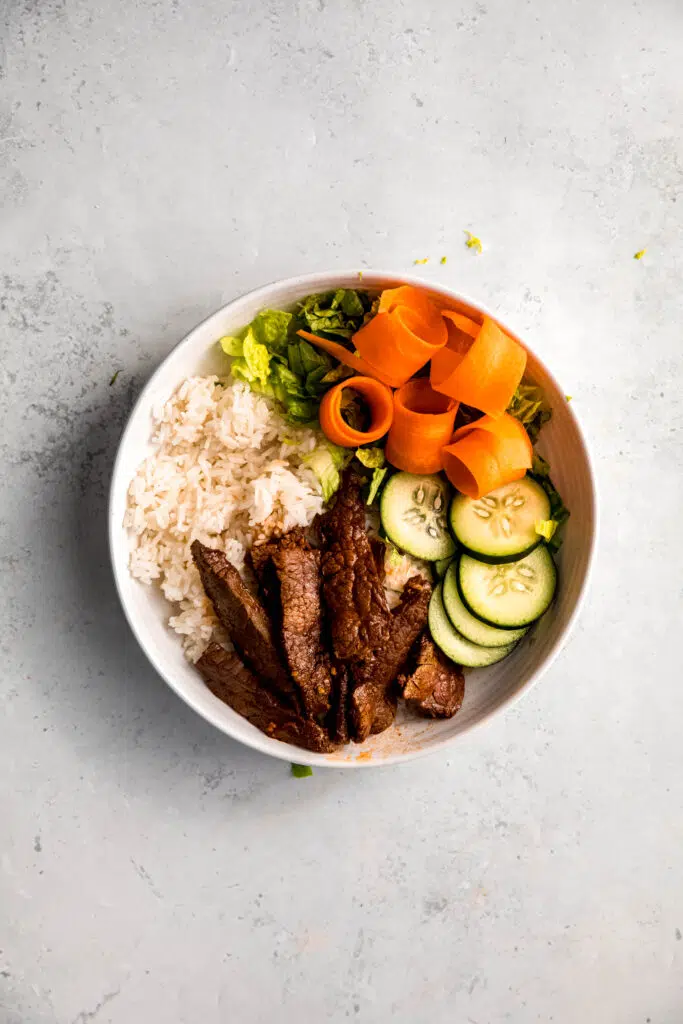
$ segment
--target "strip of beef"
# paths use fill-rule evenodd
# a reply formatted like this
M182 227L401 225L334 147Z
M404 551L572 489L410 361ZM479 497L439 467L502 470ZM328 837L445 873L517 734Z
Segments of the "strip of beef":
M249 668L261 679L267 682L295 708L299 706L298 695L293 682L283 664L275 644L269 618L260 602L249 593L236 569L222 552L208 548L197 540L192 545L192 555L199 571L204 588L214 607L217 617L228 633L232 642Z
M373 556L379 580L382 585L384 584L386 573L385 559L386 553L386 543L381 537L371 537L369 541Z
M295 529L280 538L252 548L250 560L259 581L263 598L280 641L286 663L301 693L303 707L309 717L321 721L329 715L332 701L333 684L330 656L323 642L323 614L321 594L320 552L312 548L302 530Z
M332 711L330 717L329 731L337 744L346 744L349 740L348 715L349 691L349 670L346 665L331 658L331 671L333 683L332 702Z
M426 626L432 585L418 574L407 581L399 604L391 615L386 644L374 652L372 657L353 666L354 688L351 695L349 711L352 737L358 742L363 742L370 734L382 732L392 724L396 708L396 688L394 684L417 638Z
M391 618L365 526L365 507L361 499L359 479L347 471L332 508L320 519L320 530L324 546L322 558L323 592L328 615L333 652L340 661L354 663L369 658L386 643Z
M318 752L331 752L334 747L324 730L316 723L302 718L290 707L285 705L275 694L265 688L234 652L228 652L218 644L211 643L197 663L197 667L212 693L266 734L276 739Z
M413 649L411 670L399 678L399 684L403 689L403 696L407 703L420 713L428 717L443 718L451 718L460 708L464 700L465 682L462 669L445 656L424 632Z

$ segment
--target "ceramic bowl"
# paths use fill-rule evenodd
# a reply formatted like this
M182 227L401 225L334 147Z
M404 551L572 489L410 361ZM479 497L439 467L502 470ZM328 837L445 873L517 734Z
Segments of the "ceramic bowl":
M123 525L127 488L140 462L150 453L151 412L158 403L167 400L185 377L219 371L221 358L216 343L221 336L235 333L265 307L289 309L306 294L344 287L363 287L374 291L407 282L427 289L444 307L467 313L488 313L484 307L452 291L413 278L363 270L361 284L358 272L319 273L278 281L230 302L201 323L169 353L140 394L120 441L111 484L109 515L110 550L114 575L122 606L135 637L153 666L172 689L200 715L230 737L268 755L303 764L353 768L371 768L405 761L456 744L468 731L499 713L526 692L554 662L577 618L586 589L596 540L597 517L595 487L590 459L579 423L561 388L541 360L528 348L528 375L542 386L554 412L551 422L544 428L539 451L551 462L554 481L571 513L559 559L559 590L550 610L510 657L491 668L467 671L466 695L461 711L448 721L428 720L400 714L394 727L360 745L352 744L330 755L315 754L268 737L211 694L194 667L185 658L177 635L165 625L170 609L158 589L138 583L128 572L129 542Z

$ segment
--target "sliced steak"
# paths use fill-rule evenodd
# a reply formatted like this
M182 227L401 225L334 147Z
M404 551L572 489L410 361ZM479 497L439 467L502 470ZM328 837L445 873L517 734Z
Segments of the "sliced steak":
M192 555L199 571L203 586L214 607L217 617L228 633L232 642L249 668L261 679L269 684L279 693L288 699L294 707L298 707L298 698L295 686L284 666L275 644L269 618L260 602L249 593L236 569L222 552L207 547L195 540L192 546Z
M332 683L330 656L322 644L323 616L321 598L320 553L308 547L281 547L273 555L272 562L278 582L281 613L280 630L282 645L291 674L300 689L304 707L310 718L320 721L328 715L331 705Z
M386 543L381 537L371 537L369 541L379 580L383 587L385 581L386 571L385 561L386 553Z
M315 752L331 752L335 747L325 732L317 723L302 718L290 706L286 706L274 693L265 688L234 652L228 652L218 644L211 643L197 663L197 667L212 693L244 717L268 736Z
M330 629L333 652L340 661L354 663L371 657L386 641L391 617L387 607L385 596L365 526L365 508L360 495L360 481L348 471L337 494L334 505L321 519L320 530L324 546L322 558L323 590Z
M362 742L372 733L378 733L389 727L393 721L396 707L395 682L417 638L425 628L432 585L418 574L407 581L399 604L390 616L389 629L385 646L373 652L373 656L353 667L354 686L350 700L350 712L351 734L357 742Z
M262 596L271 618L274 633L280 642L286 664L301 693L302 706L309 717L321 722L330 713L333 684L331 672L331 657L323 642L323 614L321 592L320 552L312 548L302 530L296 529L278 539L252 548L250 555L251 564L259 581Z
M428 717L451 718L460 708L464 700L465 682L462 668L446 657L424 632L413 649L411 670L399 678L399 684L403 689L403 695L406 702L421 714Z

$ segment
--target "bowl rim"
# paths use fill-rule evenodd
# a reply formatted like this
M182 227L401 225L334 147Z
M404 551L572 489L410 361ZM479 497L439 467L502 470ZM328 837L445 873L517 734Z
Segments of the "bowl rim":
M331 290L334 279L346 281L355 277L359 285L370 289L400 284L412 285L446 296L453 301L472 308L494 319L533 356L558 392L563 393L555 377L535 351L512 330L505 321L485 305L456 290L414 275L366 268L361 269L320 271L278 279L241 293L206 316L169 350L148 378L133 405L119 438L109 486L107 511L109 556L117 595L126 620L142 652L162 680L194 711L229 738L263 754L280 760L318 767L343 769L388 767L434 754L472 736L473 732L501 713L508 710L535 686L552 666L571 635L583 608L593 572L599 532L599 505L594 462L579 419L571 405L567 410L575 428L587 470L593 522L589 539L585 572L572 610L542 662L519 686L495 707L467 725L461 732L437 740L429 745L375 759L345 758L331 761L328 755L311 752L283 742L273 749L264 745L267 738L236 736L206 708L202 707L175 682L172 673L167 673L146 643L144 632L135 621L125 598L122 578L128 569L120 564L116 554L116 535L124 526L115 520L114 504L122 486L128 487L129 481L121 479L124 448L139 410L149 404L148 396L168 359L182 348L191 348L196 334L213 318L246 299L256 304L262 297L264 303L275 288Z

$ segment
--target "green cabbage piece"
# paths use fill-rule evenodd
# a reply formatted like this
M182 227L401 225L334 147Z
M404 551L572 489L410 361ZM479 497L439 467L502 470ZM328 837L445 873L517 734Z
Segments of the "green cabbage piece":
M520 421L527 431L534 445L542 428L552 418L552 411L545 399L544 392L539 386L522 382L517 389L507 409L508 413Z
M548 547L553 551L558 551L561 546L563 539L562 533L560 529L570 517L570 513L553 483L550 474L550 465L543 457L536 453L534 453L532 468L529 474L543 489L549 498L550 506L550 520L542 521L546 523L552 520L556 525L547 541Z
M341 481L341 472L352 458L352 453L341 447L329 443L320 446L304 458L304 462L313 470L321 486L323 500L326 504L339 488Z
M359 462L368 469L377 469L383 467L385 463L385 458L384 449L377 447L370 448L360 448L356 450L355 455Z
M388 467L376 468L373 473L366 503L368 505L372 505L375 501L386 476L388 472Z
M348 339L361 327L366 313L370 308L371 302L366 293L348 289L340 289L334 292L315 294L306 297L300 302L296 317L300 327L313 333Z
M232 357L243 357L243 342L242 338L233 336L225 336L218 341L225 354Z
M222 337L219 343L224 353L232 358L231 370L233 377L245 383L258 393L274 398L281 404L284 417L297 425L316 421L320 399L332 385L352 374L351 370L297 335L299 329L345 338L350 337L359 329L371 306L371 301L365 293L347 289L340 289L336 292L308 296L302 300L295 314L269 309L261 311L249 325L235 335Z
M257 341L272 351L282 351L287 347L289 327L292 319L292 314L287 312L267 309L260 312L252 322L250 326Z
M271 356L267 346L257 341L256 337L251 327L247 331L243 343L243 355L247 368L261 387L265 387L268 383Z
M535 532L549 542L553 537L558 527L557 521L553 519L549 519L547 520L539 520L535 525Z

